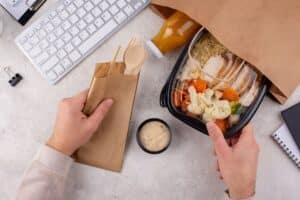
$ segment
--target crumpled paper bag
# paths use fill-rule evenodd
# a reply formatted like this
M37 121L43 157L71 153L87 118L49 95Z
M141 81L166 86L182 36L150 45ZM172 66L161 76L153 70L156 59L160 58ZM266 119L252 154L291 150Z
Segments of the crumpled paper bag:
M223 44L231 51L253 65L265 75L273 84L270 91L279 102L284 103L300 83L300 61L299 57L300 47L300 0L291 0L287 1L283 0L225 0L152 0L154 4L179 10L187 14L206 28ZM165 14L162 16L168 16L170 11L163 10L159 7L156 9Z

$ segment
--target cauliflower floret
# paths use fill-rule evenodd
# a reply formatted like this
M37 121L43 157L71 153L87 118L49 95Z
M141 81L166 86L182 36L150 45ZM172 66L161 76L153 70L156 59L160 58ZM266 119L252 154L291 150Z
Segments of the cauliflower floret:
M216 120L217 119L225 119L230 116L231 112L231 108L229 102L226 100L214 100L212 106L206 108L203 115L203 120L207 122Z
M199 100L199 93L198 95L194 87L192 86L191 85L188 89L188 90L190 97L191 103L188 105L187 110L192 113L199 115L201 115L203 112L205 108L205 104L204 104L200 101Z
M187 110L192 113L198 115L202 115L203 120L207 122L209 121L213 121L217 119L224 119L230 116L231 112L231 110L230 103L226 100L219 100L215 98L213 98L215 92L211 89L206 89L205 93L197 93L195 88L191 85L188 89L188 90L190 97L191 103L188 105Z

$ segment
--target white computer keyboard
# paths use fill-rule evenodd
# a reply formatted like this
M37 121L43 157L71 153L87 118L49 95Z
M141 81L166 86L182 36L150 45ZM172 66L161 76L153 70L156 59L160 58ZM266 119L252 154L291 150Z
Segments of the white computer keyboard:
M69 72L88 55L92 52L115 32L119 30L124 25L147 6L151 0L65 0L58 3L55 8L35 22L18 36L15 40L16 43L22 51L29 59L42 75L46 79L52 84L56 83Z

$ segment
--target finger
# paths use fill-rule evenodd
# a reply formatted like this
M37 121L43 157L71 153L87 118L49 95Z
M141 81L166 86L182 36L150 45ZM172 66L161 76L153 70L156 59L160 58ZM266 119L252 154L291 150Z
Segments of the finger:
M103 120L106 115L111 107L113 103L113 100L111 99L107 99L100 103L96 109L88 119L88 125L92 127L96 127L96 129Z
M71 98L73 102L77 105L78 105L83 108L84 105L86 101L88 94L89 90L87 89L81 92L75 96Z
M224 156L230 153L231 150L226 141L221 130L220 129L215 123L211 122L207 123L207 129L209 133L210 137L211 136L214 147L215 147L216 153L219 156Z
M254 135L253 133L253 129L252 125L249 124L245 127L244 127L240 136L238 144L239 143L241 143L241 145L246 144L253 143L251 142L255 141Z

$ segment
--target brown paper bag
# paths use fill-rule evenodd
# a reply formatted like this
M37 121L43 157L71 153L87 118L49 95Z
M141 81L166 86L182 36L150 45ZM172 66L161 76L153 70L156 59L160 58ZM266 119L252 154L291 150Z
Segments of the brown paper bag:
M86 104L83 111L85 114L89 115L93 112L100 102L106 98L111 98L114 100L114 104L101 125L89 142L77 151L74 156L75 160L81 163L118 172L121 171L123 160L125 147L129 125L138 79L138 76L124 75L124 63L116 63L109 75L108 73L111 63L103 63L101 64L97 64L91 85Z
M300 61L299 57L300 47L300 0L294 0L287 1L283 0L253 0L249 1L231 0L158 0L152 0L155 4L179 10L184 12L205 27L223 44L234 53L258 68L273 84L270 91L279 102L283 103L291 94L300 83ZM158 7L161 12L166 12Z

